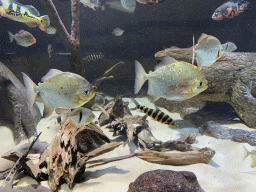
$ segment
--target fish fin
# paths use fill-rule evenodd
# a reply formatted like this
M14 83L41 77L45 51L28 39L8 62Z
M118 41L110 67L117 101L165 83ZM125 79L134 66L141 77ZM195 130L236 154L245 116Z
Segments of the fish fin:
M40 81L44 82L49 79L52 78L52 77L60 74L63 73L63 72L57 69L50 69L48 73L40 79L42 80Z
M137 94L147 79L148 78L143 77L147 74L144 69L142 65L137 61L135 61L135 87L134 85L135 91L134 90L135 94Z
M35 99L37 95L37 92L39 92L34 89L38 86L23 72L22 73L24 82L26 91L26 95L28 102L29 107L32 108L35 101Z
M71 109L68 109L60 108L61 114L61 122L64 123L70 115L71 113Z
M30 13L38 17L39 15L40 17L40 14L36 8L31 5L22 5L25 7L29 10Z
M36 27L38 25L34 22L25 22L26 25L31 28Z
M147 93L151 98L151 102L153 103L159 99L160 97L156 95L154 91L153 92L153 88L150 82L148 84L148 89Z
M202 33L198 40L198 43L203 39L208 37L208 35L204 33Z
M134 98L130 97L131 100L137 107L139 104Z
M121 4L124 9L125 9L129 12L133 13L136 7L136 0L121 0Z
M165 57L164 57L162 61L157 65L154 67L154 69L155 71L160 68L170 64L172 63L179 62L177 60L171 57L167 56Z
M44 15L40 17L41 23L39 24L38 25L41 30L44 31L50 26L50 19L48 15Z
M13 36L15 36L9 31L8 32L9 37L11 43L12 42L14 38Z
M48 102L44 94L42 93L40 93L40 95L42 99L44 104L43 117L44 118L46 118L50 116L54 110L54 109Z
M113 1L106 1L105 3L109 8L119 11L128 13L133 14L136 6L136 2L135 1L135 5L134 9L132 8L127 8L129 9L124 8L121 1L119 0L113 0L115 1L111 0Z

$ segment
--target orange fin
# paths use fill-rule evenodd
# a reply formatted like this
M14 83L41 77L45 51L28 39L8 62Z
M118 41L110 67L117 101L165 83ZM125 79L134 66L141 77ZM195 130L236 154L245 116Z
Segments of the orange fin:
M24 23L29 27L32 28L37 26L38 25L34 22L28 22Z

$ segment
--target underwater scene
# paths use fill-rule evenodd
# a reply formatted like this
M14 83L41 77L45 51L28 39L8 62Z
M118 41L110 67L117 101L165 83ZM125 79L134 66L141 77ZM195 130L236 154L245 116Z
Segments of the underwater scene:
M0 0L0 176L0 192L15 191L42 192L54 191L67 192L73 191L102 192L174 192L178 191L195 192L256 192L256 186L256 41L256 2L252 0L123 0Z

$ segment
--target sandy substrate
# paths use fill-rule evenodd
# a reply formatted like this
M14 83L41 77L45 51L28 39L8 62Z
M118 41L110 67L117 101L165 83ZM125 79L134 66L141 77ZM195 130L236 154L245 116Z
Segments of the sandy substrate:
M147 171L158 169L164 169L180 171L190 171L194 172L202 188L207 192L226 191L234 192L237 191L256 192L256 168L251 168L252 160L251 156L245 158L247 153L245 147L249 148L245 143L238 143L228 140L221 140L206 136L202 136L198 133L198 129L193 126L189 121L185 121L180 118L179 114L175 113L170 113L164 109L160 108L174 119L178 123L178 128L172 128L155 121L148 117L150 127L153 134L157 139L164 141L178 139L181 134L186 132L197 133L196 143L192 146L203 148L208 146L217 152L209 164L197 164L186 166L173 166L152 164L135 157L128 159L107 164L95 167L87 167L86 171L87 175L87 181L75 185L74 190L70 190L66 184L62 185L60 191L69 191L104 192L108 191L115 192L124 192L128 190L128 185L132 182L141 174ZM50 117L41 121L38 125L38 132L42 131L42 135L40 136L40 140L49 142L55 137L58 127L55 123L55 119ZM0 154L7 152L15 147L10 129L7 127L11 126L2 120L0 126L1 133L0 137ZM107 158L124 155L134 152L137 148L131 144L129 145L121 146L113 151L98 157L99 158ZM36 184L36 181L26 176L18 182L18 185L26 185L30 183ZM13 163L0 158L1 171L11 166ZM155 107L145 98L138 98L137 101L142 105L153 108ZM234 128L250 129L241 123L225 125ZM111 138L113 138L111 133L107 129L103 129L104 133ZM144 115L137 111L132 111L133 114ZM131 101L129 107L136 107ZM47 187L47 181L41 183ZM256 150L255 146L250 148L250 150ZM98 118L99 111L94 113ZM128 98L123 100L129 101ZM41 109L43 105L39 105ZM23 141L22 144L28 141ZM3 184L1 180L0 185Z

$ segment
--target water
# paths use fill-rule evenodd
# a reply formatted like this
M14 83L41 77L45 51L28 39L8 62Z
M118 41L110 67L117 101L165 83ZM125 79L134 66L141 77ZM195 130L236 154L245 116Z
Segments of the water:
M106 6L105 10L99 12L80 4L80 29L81 57L84 58L88 53L97 54L104 54L103 58L89 62L82 60L82 67L86 78L90 83L103 75L105 71L122 60L125 64L111 73L114 79L104 81L97 89L106 95L114 97L118 94L125 97L134 96L134 61L138 60L143 66L147 72L153 69L158 62L154 57L155 53L170 47L188 48L192 46L192 38L194 34L196 41L202 33L209 34L219 39L221 43L232 42L236 44L237 48L236 52L256 52L256 2L250 0L253 8L233 18L215 22L211 17L216 8L226 2L225 0L165 0L163 3L148 5L136 3L136 8L133 14L117 11ZM21 72L25 72L36 84L41 81L41 77L45 75L50 69L58 69L64 71L70 71L68 56L69 52L65 47L59 34L51 35L45 33L37 27L31 29L26 24L3 17L0 20L0 61L8 67L21 82L23 82ZM215 158L207 168L210 172L206 174L201 165L190 168L199 176L199 182L206 191L217 191L221 188L216 187L212 189L208 188L214 183L205 178L212 177L216 185L228 187L232 186L234 182L225 183L217 179L210 171L223 175L230 168L239 165L239 168L232 170L232 173L250 171L250 162L247 158L245 165L242 157L235 158L234 162L223 163L227 153L233 155L240 150L242 156L243 146L236 143L233 149L231 141L223 141L223 148L222 143L214 145L219 141L215 139L210 139L204 135L195 142L197 147L210 147L218 151ZM139 174L156 168L153 164L147 170L147 164L140 164L134 158L131 162L143 168L136 170L125 163L116 164L117 168L104 167L105 171L95 168L90 171L88 177L100 179L94 183L108 181L106 186L110 186L116 176L121 178L120 187L126 192L128 183L134 180ZM153 128L153 134L163 140L178 139L183 130L197 133L196 121L204 121L196 117L190 122L181 118L179 114L175 113L176 120L180 126L172 130L167 125L161 125L157 122L149 121ZM246 126L243 121L239 118L231 105L211 102L206 108L209 114L214 112L214 120L228 121L228 125L235 118L241 127ZM36 44L29 47L22 47L13 42L9 43L8 31L16 33L21 29L30 32L37 40ZM54 0L54 3L67 30L70 34L72 20L69 1ZM40 2L32 0L19 0L21 4L34 6L42 15L47 14ZM57 130L45 129L41 120L39 130L46 131L42 133L49 142L54 138ZM249 182L253 179L245 177L241 185L249 190L253 188ZM123 36L113 36L112 31L118 27L124 30ZM146 96L147 82L140 91L139 96ZM166 169L185 170L190 171L189 167L184 168L165 166ZM47 48L50 43L54 49L49 59ZM140 99L140 103L154 106L145 99ZM106 173L113 176L105 179L99 176ZM90 185L96 185L91 181L87 181L88 185L84 189L89 190ZM43 118L43 122L51 127L51 122ZM14 144L5 148L13 150ZM139 111L132 114L143 115ZM221 167L221 172L214 168L217 167ZM223 118L219 119L220 110ZM106 133L110 138L113 133ZM125 173L130 171L129 178ZM12 138L5 141L12 142ZM120 148L118 154L122 154ZM21 106L19 102L16 106ZM157 168L162 168L157 164ZM3 131L4 134L10 134ZM47 138L48 134L52 136Z

